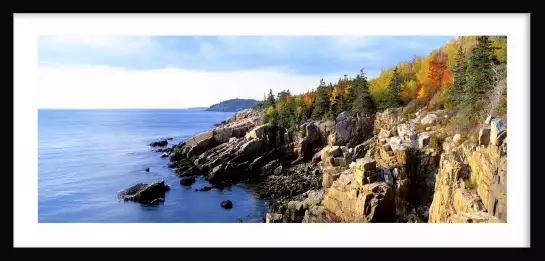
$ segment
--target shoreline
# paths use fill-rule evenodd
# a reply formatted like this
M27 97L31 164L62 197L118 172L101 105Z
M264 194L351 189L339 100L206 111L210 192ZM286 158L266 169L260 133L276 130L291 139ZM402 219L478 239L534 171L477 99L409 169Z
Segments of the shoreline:
M499 207L489 211L487 193L463 183L468 178L449 180L453 165L467 164L476 171L476 175L505 176L505 172L487 174L488 164L492 158L506 159L506 133L502 130L494 139L496 143L477 146L470 142L459 144L456 138L447 138L441 126L441 119L449 117L443 111L419 112L405 120L402 115L402 108L394 108L372 114L351 116L345 111L332 120L303 122L295 133L267 124L261 124L262 114L251 109L244 110L216 124L207 130L160 152L169 159L168 167L174 169L182 184L193 184L196 176L201 176L212 185L194 189L198 193L205 193L209 190L229 187L235 184L243 184L261 199L265 200L268 211L261 219L266 223L299 223L364 222L392 223L455 222L503 222L506 218L506 205L502 198L505 181L498 184L493 196L500 199ZM473 210L450 210L452 202L443 198L455 198ZM457 157L460 153L476 158L465 163ZM419 126L420 122L426 122L425 130ZM481 136L491 133L480 133L480 140L487 140ZM449 184L444 189L437 184ZM504 168L502 160L497 167Z

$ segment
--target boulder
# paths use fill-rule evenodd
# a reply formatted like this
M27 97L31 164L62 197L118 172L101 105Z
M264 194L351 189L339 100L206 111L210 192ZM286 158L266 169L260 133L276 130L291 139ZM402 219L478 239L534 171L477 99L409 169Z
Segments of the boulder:
M191 186L195 181L195 176L191 176L193 177L185 177L180 180L180 184L184 186Z
M164 199L166 191L170 190L170 187L163 182L165 181L160 181L158 182L154 182L150 184L139 183L129 188L124 190L119 193L119 197L124 200L129 200L140 203L145 204L151 204Z
M389 185L384 182L379 182L367 184L362 187L355 183L351 174L344 174L336 181L335 181L324 197L324 204L325 208L333 213L344 222L370 222L375 223L390 222L394 222L395 212L395 207L392 189Z
M331 140L331 145L346 145L353 137L357 132L356 119L348 114L348 112L342 112L337 116L336 121L334 136Z
M490 141L490 128L480 128L479 133L478 140L478 144L479 146L488 145Z
M145 169L146 172L149 172L150 170L149 166L148 168Z
M368 183L370 177L374 176L375 174L376 165L376 161L371 158L367 157L365 158L361 158L356 160L356 166L354 174L354 178L357 183L361 186L362 186Z
M397 125L397 134L401 137L405 137L409 136L413 132L410 124L406 123L402 124Z
M185 143L186 146L189 147L195 146L195 145L204 140L210 139L213 138L214 134L212 130L211 130L204 132L197 135L188 139Z
M292 223L300 223L304 217L305 211L303 207L303 203L299 201L291 201L289 202L288 202L286 211L283 215L283 218L285 222Z
M332 146L329 150L329 156L336 157L342 155L342 150L340 146Z
M498 146L502 143L501 142L497 142L499 141L498 138L500 135L500 133L505 131L505 127L504 122L502 118L495 118L491 120L490 129L490 143L493 145Z
M423 148L429 144L430 139L430 135L424 134L420 135L418 135L418 142L419 148Z
M422 117L421 122L423 125L427 125L434 124L436 122L437 118L438 117L434 114L427 114L423 119Z
M163 153L162 153L160 157L163 158L167 157L170 155L166 152L165 152Z
M247 140L256 139L261 138L261 139L265 138L265 137L269 130L269 124L264 124L255 127L249 132L245 136Z
M159 147L157 146L161 147L166 146L168 145L168 141L166 140L163 140L159 141L150 143L150 146L153 147Z
M460 141L461 137L461 135L459 134L455 134L452 140L455 144Z
M282 223L283 216L282 214L274 213L266 213L265 215L266 223Z
M222 201L220 204L222 208L227 209L231 209L232 207L232 202L229 200L224 200L226 201Z

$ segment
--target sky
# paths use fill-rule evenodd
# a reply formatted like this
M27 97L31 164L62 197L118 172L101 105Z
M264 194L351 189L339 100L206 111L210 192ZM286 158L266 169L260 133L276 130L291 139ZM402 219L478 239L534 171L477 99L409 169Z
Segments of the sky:
M145 36L71 35L39 36L38 43L38 72L39 108L173 108L206 107L227 99L242 98L263 99L263 95L271 88L275 94L287 88L294 94L313 90L322 79L335 82L346 74L353 78L362 68L370 78L377 76L381 70L393 66L398 62L411 60L415 55L424 56L444 44L455 36L238 36Z

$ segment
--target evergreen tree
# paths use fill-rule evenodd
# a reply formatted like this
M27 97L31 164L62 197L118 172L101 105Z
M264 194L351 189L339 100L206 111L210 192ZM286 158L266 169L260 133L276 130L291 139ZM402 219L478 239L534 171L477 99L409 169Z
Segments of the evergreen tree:
M458 49L458 56L456 62L456 66L454 69L454 80L452 86L448 91L448 103L452 106L457 106L463 100L464 96L464 87L466 83L466 67L464 61L464 54L461 45Z
M327 86L326 88L322 78L320 86L317 88L316 93L316 98L314 102L314 108L312 114L312 118L315 120L320 120L328 113L330 106L330 100L326 91Z
M269 92L267 99L266 105L267 107L272 106L274 106L276 103L275 96L273 94L272 89L270 89Z
M353 94L350 94L355 96L351 106L351 115L355 115L360 112L368 113L375 111L375 104L370 94L369 89L369 84L365 75L363 68L355 79L353 88Z
M400 95L399 90L399 82L398 67L396 66L393 71L393 75L389 85L389 96L388 107L397 107L402 104L401 103Z
M491 88L492 72L492 64L491 59L492 51L490 39L486 36L479 36L475 47L472 50L468 65L467 72L468 79L464 89L466 95L465 99L465 103L470 105L470 109L474 110L475 102L482 98L485 92Z

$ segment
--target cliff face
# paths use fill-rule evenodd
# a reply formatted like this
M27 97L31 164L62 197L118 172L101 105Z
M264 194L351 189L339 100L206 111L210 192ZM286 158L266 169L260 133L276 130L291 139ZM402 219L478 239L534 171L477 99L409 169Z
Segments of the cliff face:
M491 145L485 146L473 146L467 145L456 148L442 155L440 167L436 182L434 199L430 209L430 217L429 222L507 222L507 157L504 151L506 141L500 146Z
M487 127L481 129L478 144L467 143L458 146L457 139L448 137L442 144L438 137L445 137L445 130L440 126L448 116L442 111L416 114L402 117L402 109L398 108L371 115L353 117L345 112L338 115L335 120L320 122L309 121L301 124L299 133L291 133L268 124L260 125L261 115L249 108L220 123L213 129L195 136L176 146L170 154L171 165L179 177L202 175L216 188L238 182L258 182L257 191L260 196L268 200L270 213L266 217L266 222L506 222L506 132L501 119L487 119Z

